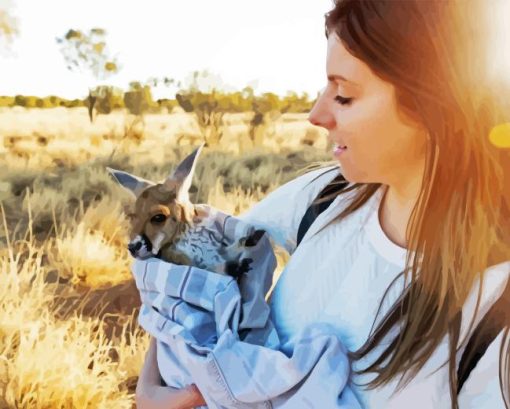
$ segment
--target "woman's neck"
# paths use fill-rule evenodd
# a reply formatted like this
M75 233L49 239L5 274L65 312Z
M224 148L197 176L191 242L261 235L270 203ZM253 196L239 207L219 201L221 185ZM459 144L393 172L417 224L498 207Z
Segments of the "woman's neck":
M412 212L420 192L420 185L416 183L412 183L407 185L405 190L400 190L388 185L382 185L384 190L378 212L379 221L382 229L389 239L399 246L404 248L408 248L408 237L406 237L406 230Z
M420 193L423 174L425 166L425 158L414 162L406 171L394 176L393 180L389 180L381 186L384 190L378 212L379 220L382 229L389 239L401 247L408 249L409 237L406 237L406 230L413 209Z

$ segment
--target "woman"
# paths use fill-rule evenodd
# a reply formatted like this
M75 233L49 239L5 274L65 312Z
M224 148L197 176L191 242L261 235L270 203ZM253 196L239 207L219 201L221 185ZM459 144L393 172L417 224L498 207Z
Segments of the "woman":
M328 129L330 141L336 145L334 166L315 169L279 187L241 217L268 230L271 236L292 255L271 296L271 317L283 339L291 339L303 325L318 319L333 323L350 352L360 399L367 408L510 408L509 366L510 352L507 342L510 314L499 313L499 324L505 329L492 342L457 394L457 365L468 340L493 305L509 300L510 248L510 154L503 135L494 133L496 125L510 121L509 85L488 75L489 7L498 2L411 0L335 0L335 7L326 15L327 59L327 85L309 115L310 123ZM159 386L153 341L140 377L137 394L139 407L188 408L206 404L195 386L179 390ZM297 252L295 239L299 223L312 199L340 172L349 183L305 236Z

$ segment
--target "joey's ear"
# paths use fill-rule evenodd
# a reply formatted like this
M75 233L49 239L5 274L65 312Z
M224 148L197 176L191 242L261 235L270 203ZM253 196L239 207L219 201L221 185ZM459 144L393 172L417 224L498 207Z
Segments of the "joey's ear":
M203 143L183 160L177 167L169 177L165 180L164 184L169 188L176 188L176 200L183 202L189 202L189 189L191 185L196 165L196 160L206 143Z
M106 168L114 178L119 184L133 195L136 199L147 187L155 185L155 183L136 176L130 174L126 172L106 167Z

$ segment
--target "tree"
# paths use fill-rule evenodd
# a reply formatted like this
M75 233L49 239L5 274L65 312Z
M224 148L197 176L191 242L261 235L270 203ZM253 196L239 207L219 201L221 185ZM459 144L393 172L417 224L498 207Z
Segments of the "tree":
M124 125L124 135L119 142L110 155L109 161L111 161L118 148L125 142L132 143L139 145L143 140L145 133L145 128L144 113L157 105L153 100L150 85L146 84L144 85L138 81L134 81L129 83L129 90L123 93L123 103L130 114L125 116Z
M14 38L18 36L19 32L18 26L19 26L17 18L11 13L12 3L10 0L2 0L2 7L0 7L0 43L4 43L6 49L9 49L12 42Z
M252 89L245 89L247 93L251 96L251 108L253 112L253 116L250 122L249 134L254 146L261 146L265 137L274 135L274 129L272 125L282 114L288 111L290 104L282 104L282 103L278 95L268 92L264 93L260 96L254 96Z
M140 82L134 81L129 84L130 90L124 93L124 104L125 106L131 114L141 117L143 122L143 114L150 108L156 105L153 100L150 85L142 85Z
M96 98L95 109L98 114L108 114L112 112L112 110L123 107L123 93L122 89L112 86L102 85L97 87L94 91Z
M70 71L91 74L95 81L101 81L117 73L120 69L119 64L116 58L111 56L107 49L106 42L106 31L101 28L92 28L87 32L83 32L79 30L70 29L64 36L55 38L57 42L61 47L60 49ZM96 82L93 86L89 86L89 90L87 99L90 121L93 122L93 110L98 96L95 90L99 89Z
M210 73L206 70L202 71L193 71L191 82L188 78L188 88L176 93L176 100L185 112L190 113L194 115L206 143L210 146L217 146L222 138L224 130L223 118L224 114L230 110L230 102L218 88L222 83L221 79L216 75Z
M16 95L14 99L14 105L25 107L27 103L26 97L22 95Z

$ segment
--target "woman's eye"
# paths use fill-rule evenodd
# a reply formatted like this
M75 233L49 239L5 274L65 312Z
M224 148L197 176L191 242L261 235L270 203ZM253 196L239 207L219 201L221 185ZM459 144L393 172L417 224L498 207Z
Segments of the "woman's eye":
M166 220L166 216L163 214L157 214L151 218L151 222L154 223L161 223L165 221Z
M353 98L345 98L341 96L338 95L334 97L335 101L341 104L342 105L349 105L351 102Z

